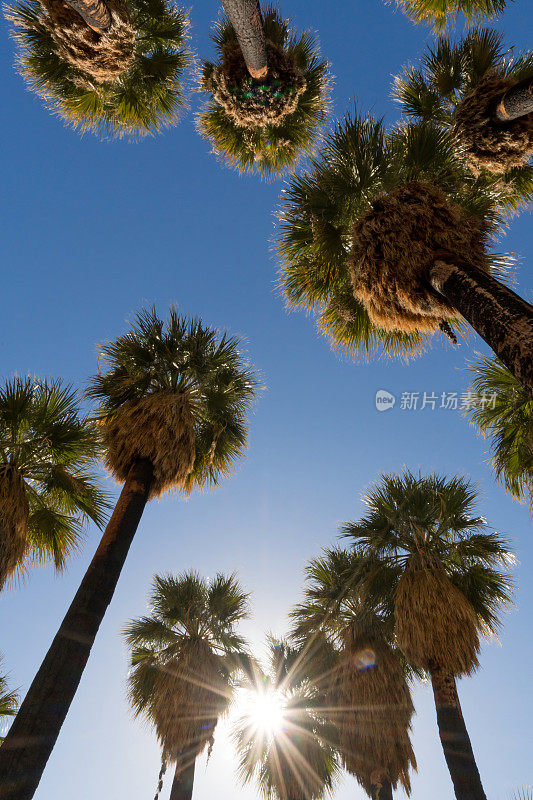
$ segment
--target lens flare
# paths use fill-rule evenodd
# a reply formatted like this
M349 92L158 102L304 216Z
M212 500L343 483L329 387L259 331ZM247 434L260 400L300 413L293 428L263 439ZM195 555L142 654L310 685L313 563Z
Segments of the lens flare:
M243 698L243 709L245 716L249 719L251 724L258 730L269 736L273 736L282 729L284 721L285 705L283 695L278 691L268 688L261 688L246 693L246 698Z
M375 667L377 663L377 659L376 654L372 649L365 649L360 651L355 655L354 659L354 663L357 670L362 671L366 671Z

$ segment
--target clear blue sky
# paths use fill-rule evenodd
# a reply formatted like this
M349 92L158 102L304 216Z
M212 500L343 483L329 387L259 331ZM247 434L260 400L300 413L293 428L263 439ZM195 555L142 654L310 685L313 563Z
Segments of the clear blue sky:
M253 593L254 618L244 629L261 652L266 631L285 632L287 610L300 597L304 562L334 540L338 523L362 513L361 492L382 472L409 468L468 474L480 485L486 519L514 540L520 560L516 611L507 616L501 642L485 647L480 673L459 685L465 714L490 800L505 800L513 788L531 782L531 690L533 588L528 578L533 556L529 514L494 484L484 444L458 412L441 410L376 412L375 391L465 391L469 379L462 369L474 349L486 349L475 339L455 350L440 343L408 367L385 361L355 366L336 357L303 314L287 314L274 289L276 266L270 247L275 207L282 183L264 184L221 167L195 131L192 113L166 135L137 144L81 138L44 110L13 70L13 49L4 30L2 54L2 232L3 268L0 327L1 376L17 373L60 376L80 386L96 368L97 343L124 331L127 318L142 304L156 303L162 314L172 301L183 311L246 338L251 358L263 372L268 388L253 415L249 450L235 477L218 490L182 501L172 497L149 505L66 724L37 793L38 800L152 798L159 766L159 751L151 733L131 720L125 698L126 654L118 634L126 619L144 613L150 578L157 571L196 568L204 574L237 570L244 586ZM355 97L362 109L397 117L389 97L391 76L422 52L427 33L380 0L284 0L281 10L299 26L316 29L335 76L334 114L342 114ZM92 528L83 551L59 578L48 568L33 573L25 586L2 596L0 645L14 685L27 689L96 546L98 532ZM430 690L424 685L416 693L415 746L420 770L413 782L413 800L450 800L452 789L438 741ZM237 787L230 750L221 732L207 770L203 758L197 774L195 800L251 800L257 793ZM529 213L514 221L502 249L520 254L519 291L531 300L533 243ZM531 46L531 8L529 0L516 0L498 25L517 48ZM219 9L216 2L197 2L192 10L194 43L200 55L211 53L207 32ZM336 795L339 800L364 797L352 779L346 779Z

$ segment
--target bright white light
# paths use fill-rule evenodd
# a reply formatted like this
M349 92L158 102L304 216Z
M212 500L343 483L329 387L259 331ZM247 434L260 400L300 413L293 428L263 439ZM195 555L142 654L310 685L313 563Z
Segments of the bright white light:
M273 736L281 730L284 721L285 706L283 696L279 691L258 689L260 690L246 692L246 696L243 699L242 704L243 712L253 726L258 730L268 735Z

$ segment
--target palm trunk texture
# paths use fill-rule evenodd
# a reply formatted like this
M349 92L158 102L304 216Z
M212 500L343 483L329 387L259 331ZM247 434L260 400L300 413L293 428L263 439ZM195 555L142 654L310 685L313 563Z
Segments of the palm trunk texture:
M505 92L496 105L494 117L496 122L505 123L524 116L533 112L533 78L527 78L514 86Z
M183 766L179 761L176 767L169 800L191 800L193 792L195 769L195 758L191 757Z
M102 32L106 30L111 26L112 18L108 8L102 0L66 0L67 4L80 15L87 25L97 32Z
M262 17L258 0L221 0L223 9L235 32L248 70L251 76L256 79L266 78L268 70Z
M524 300L489 274L473 268L461 266L436 260L430 272L429 281L434 289L448 300L492 349L497 356L524 387L533 395L533 306Z
M454 787L455 797L459 800L486 800L486 796L484 791L460 705L455 678L440 667L436 666L430 669L430 673L436 708L439 733L446 761Z
M144 458L133 465L99 545L68 611L0 749L0 800L32 800L82 677L93 643L112 597L134 536L146 504L153 477L153 465Z
M392 784L388 781L386 781L378 786L372 787L372 800L393 800Z

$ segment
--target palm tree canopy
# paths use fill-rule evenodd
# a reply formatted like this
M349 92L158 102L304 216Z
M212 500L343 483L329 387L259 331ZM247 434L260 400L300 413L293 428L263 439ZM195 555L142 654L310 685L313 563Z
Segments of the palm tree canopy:
M393 93L403 112L412 118L432 122L454 135L460 156L464 149L456 126L456 116L464 101L477 90L484 92L484 85L493 85L495 80L503 82L499 94L511 85L533 76L533 52L526 51L510 56L502 34L494 29L474 29L458 41L445 37L440 37L435 44L429 45L419 64L406 67L401 75L395 78ZM504 164L510 159L509 166L505 172L505 186L507 194L501 197L502 204L507 211L512 212L530 203L533 198L533 165L524 162L527 158L529 137L525 144L515 127L512 138L504 130L505 144L510 149Z
M302 652L285 642L271 638L269 642L270 669L264 675L258 671L245 685L249 694L261 697L275 696L275 701L279 706L279 722L272 728L255 718L253 699L246 712L241 715L234 725L233 736L238 755L239 773L244 784L255 780L263 797L275 800L318 800L331 792L339 770L339 763L333 743L334 731L323 715L323 698L310 679L307 666L313 671L314 666L302 658Z
M173 420L168 421L169 438L157 435L167 423L168 411L164 404L169 400L186 407L179 422L186 428L179 435L192 437L192 459L186 475L181 474L178 483L180 490L188 494L194 486L217 485L222 477L230 475L247 444L247 415L254 399L261 387L258 375L250 366L242 351L242 344L238 339L205 326L201 320L181 318L172 306L166 323L157 316L155 309L143 310L137 314L127 333L102 346L101 360L108 368L92 379L87 395L98 402L97 417L124 451L114 460L108 441L107 465L122 481L132 458L145 456L154 459L161 474L157 492L164 491L174 484L173 471L180 456L181 440L174 442ZM125 462L116 466L126 452Z
M112 80L97 81L82 70L63 58L51 31L51 23L38 0L23 0L6 7L6 16L13 24L13 33L18 49L18 67L30 88L43 98L47 106L68 124L82 132L89 130L107 137L127 136L134 137L159 133L165 128L176 123L184 104L183 77L191 59L186 46L188 26L188 14L174 5L173 0L128 0L127 7L135 33L132 59L128 68Z
M492 436L491 449L492 462L497 478L512 495L522 502L527 502L533 510L533 402L530 395L509 371L495 358L482 357L472 365L471 370L474 376L472 390L485 400L469 411L470 421L484 436Z
M18 696L16 691L9 691L8 685L7 676L0 674L0 724L5 722L7 718L14 717L17 711L18 703ZM0 670L2 666L2 660L0 656ZM2 738L0 736L0 743L2 742Z
M487 18L493 17L504 10L506 5L506 0L396 0L397 3L411 20L418 24L423 23L431 25L435 31L441 31L448 22L453 22L458 14L463 14L466 22L478 24Z
M392 609L398 583L409 565L422 566L437 563L443 568L448 579L466 598L476 615L479 631L486 635L494 634L499 629L501 612L511 601L512 583L508 570L515 561L507 541L489 528L485 520L476 511L478 496L474 486L465 477L455 476L450 479L434 474L425 477L406 471L397 475L382 475L363 497L367 510L358 522L348 522L343 525L343 535L349 538L356 553L367 559L366 574L363 580L364 590L374 602Z
M105 522L106 511L109 506L107 495L99 488L94 472L100 452L100 441L96 430L81 413L76 393L56 380L51 381L17 377L6 382L0 389L0 470L3 477L16 476L21 495L17 504L23 511L21 523L26 540L17 568L24 569L24 561L39 563L51 561L59 571L64 567L67 559L79 547L86 524L90 519L100 526ZM2 499L0 505L0 515L8 514L13 498L1 490Z
M127 643L131 650L131 668L128 678L129 699L136 716L143 715L155 726L165 757L174 761L181 751L192 749L197 756L212 738L218 717L227 710L232 694L231 676L239 668L240 658L247 655L246 641L236 632L236 625L249 615L248 595L243 592L235 576L217 575L210 581L191 571L176 576L158 575L154 577L150 601L151 614L129 622L124 631Z
M280 286L290 307L304 309L317 315L319 329L330 337L334 346L353 356L368 355L371 351L407 358L421 351L429 341L428 335L417 331L385 330L372 322L365 304L354 296L350 267L352 256L354 225L365 218L377 200L418 182L443 194L441 202L448 202L485 231L485 236L495 235L502 222L498 189L484 177L475 178L458 158L445 133L434 124L422 121L385 132L383 120L347 115L325 139L320 154L311 160L310 167L301 174L290 179L280 204L276 243L281 262ZM486 267L499 275L508 267L506 258L486 255ZM372 241L379 243L375 231Z
M293 168L300 156L313 150L320 128L325 120L328 106L329 75L327 62L320 59L316 38L310 31L299 35L290 30L289 24L273 6L264 12L263 20L269 67L269 77L259 80L252 79L247 71L235 32L225 17L217 24L212 37L216 52L216 62L204 61L200 81L200 90L209 94L198 119L199 131L211 144L224 163L241 171L257 172L264 177L272 177Z

